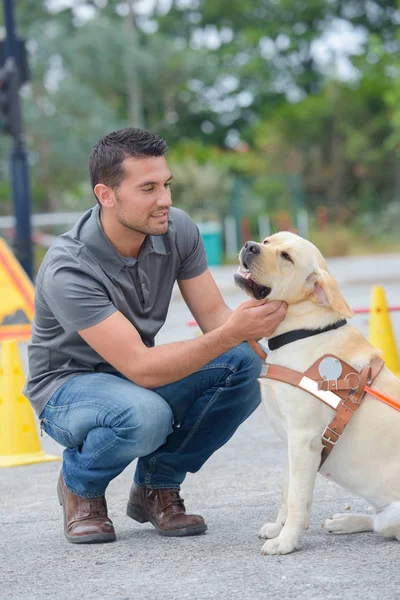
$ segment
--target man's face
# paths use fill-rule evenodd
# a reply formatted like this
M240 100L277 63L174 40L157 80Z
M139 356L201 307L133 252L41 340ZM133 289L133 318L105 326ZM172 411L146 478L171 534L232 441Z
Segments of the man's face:
M168 223L169 209L172 203L171 199L170 182L172 178L165 157L150 157L141 159L127 158L122 164L125 174L124 178L118 188L114 190L115 204L113 209L118 222L129 229L148 235L162 235L168 231Z

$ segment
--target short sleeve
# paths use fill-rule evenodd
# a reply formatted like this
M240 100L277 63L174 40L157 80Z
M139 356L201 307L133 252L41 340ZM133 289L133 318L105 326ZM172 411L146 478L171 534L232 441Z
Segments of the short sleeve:
M195 222L184 212L180 211L180 222L177 228L177 242L178 250L181 262L177 277L178 280L181 280L193 278L201 274L207 270L207 259L204 244L198 228Z
M50 263L47 267L43 277L41 293L42 297L57 320L66 332L75 332L97 324L115 312L117 308L113 305L105 289L95 277L77 267L65 266Z

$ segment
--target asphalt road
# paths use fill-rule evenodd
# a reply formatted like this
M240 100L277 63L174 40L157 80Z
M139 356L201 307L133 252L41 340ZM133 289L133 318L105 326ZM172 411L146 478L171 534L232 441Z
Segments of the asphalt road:
M304 535L298 551L286 556L260 556L261 541L257 539L258 530L266 522L274 519L279 505L285 448L270 428L261 407L237 432L230 442L212 457L198 474L188 476L182 490L188 510L202 514L209 525L207 534L199 537L176 539L160 538L149 524L139 525L125 516L125 507L133 471L133 465L110 484L107 496L110 515L116 526L118 541L114 544L78 546L70 545L62 536L62 514L54 493L60 463L51 463L0 470L0 600L56 599L169 600L233 599L244 600L279 599L343 599L384 600L400 598L400 544L371 533L338 536L330 535L321 529L322 522L329 516L350 506L353 512L365 510L365 502L321 478L317 480L310 531ZM400 256L342 260L331 265L346 298L353 307L369 306L371 283L384 283L389 303L400 304ZM196 335L196 328L189 328L185 323L192 317L176 293L165 327L158 337L158 344L186 338ZM232 269L213 270L227 302L233 308L245 298L231 286ZM49 438L44 437L41 444L45 450L60 454L62 449ZM368 317L358 316L353 323L367 334ZM400 347L400 313L393 314L393 324ZM26 363L23 347L21 352Z

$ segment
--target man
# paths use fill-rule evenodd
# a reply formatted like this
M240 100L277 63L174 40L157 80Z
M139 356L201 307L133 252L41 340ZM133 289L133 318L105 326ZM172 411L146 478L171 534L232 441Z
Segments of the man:
M201 516L186 514L179 490L187 472L197 472L214 451L226 443L240 424L255 410L261 400L257 381L262 361L244 341L270 335L285 316L285 306L279 303L249 300L232 312L225 304L207 266L204 248L196 225L185 212L171 207L170 183L172 178L165 157L167 143L156 135L133 127L110 133L94 146L88 163L97 206L85 213L71 231L59 237L47 252L37 275L33 333L29 348L29 374L25 392L39 415L43 429L65 448L57 490L64 513L64 534L71 543L106 542L115 540L114 527L107 514L105 491L110 481L135 459L139 458L126 513L138 522L151 522L160 535L181 536L200 534L208 528ZM175 280L187 304L205 335L183 342L154 346L154 338L165 320Z

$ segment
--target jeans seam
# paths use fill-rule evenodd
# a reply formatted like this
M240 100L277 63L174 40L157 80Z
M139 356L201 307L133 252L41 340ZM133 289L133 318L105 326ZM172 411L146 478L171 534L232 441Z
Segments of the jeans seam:
M198 429L204 417L208 412L209 410L215 403L224 389L225 388L219 387L209 401L206 406L201 413L196 422L186 437L183 441L181 445L174 454L177 454L186 447Z
M145 478L145 485L146 487L151 485L151 478L154 473L155 467L155 461L157 458L157 456L153 456L150 460L149 464L149 468ZM165 452L158 456L162 456L169 453Z
M140 484L135 481L135 482L140 488L145 489L175 489L180 490L180 485L178 484L159 484L154 485L150 484L143 484L145 485Z
M157 459L158 459L167 454L171 454L176 455L186 447L198 429L204 417L210 409L215 403L218 399L223 390L230 386L230 381L231 376L235 373L235 371L226 378L226 384L225 388L219 387L213 395L199 416L197 420L186 437L183 441L180 447L173 453L169 453L165 452L152 457L149 463L149 468L145 478L145 486L150 488L151 484L151 478L154 473ZM231 368L230 366L227 368Z
M81 404L87 403L91 406L104 409L105 408L110 410L110 412L113 412L115 416L121 416L114 409L107 404L102 404L95 402L90 402L87 400L83 400L80 402L74 402L73 405L75 406ZM70 407L69 403L64 403L66 404L58 405L54 406L54 405L47 404L45 408L42 412L42 414L47 410L51 409L52 410L61 410Z
M110 421L117 418L117 423L107 426L102 424L101 427L107 428L111 429L115 427L118 427L121 421L122 417L119 413L112 408L105 404L100 404L96 402L90 403L89 404L94 406L99 409L105 409L109 410L110 414ZM70 430L65 429L61 428L55 423L47 417L45 416L40 420L47 421L60 430L65 432L70 435L72 439L76 442L76 448L80 443L71 432ZM62 405L58 406L46 406L46 408L42 414L48 409L57 410L57 409L61 410L66 408L66 405ZM81 402L89 402L85 400ZM74 403L75 405L79 403Z
M104 446L91 456L90 460L86 462L83 466L83 468L90 468L90 464L101 454L105 451L111 446L112 446L117 438L117 437L114 432L111 433L114 433L115 438L111 441L105 446ZM111 427L109 429L112 431ZM133 458L132 461L134 460Z
M66 448L73 449L79 445L79 441L75 437L70 431L59 426L47 417L45 417L40 420L41 422L41 427L51 439L56 439L46 431L45 426L46 422L51 427L52 427L62 435L69 436L71 442L73 442L73 445L69 445L65 443L57 442L58 443Z
M230 364L226 364L222 363L223 364L209 364L204 366L196 371L199 372L214 369L218 369L223 368L231 370L234 373L238 372L237 371L236 367L235 367Z

